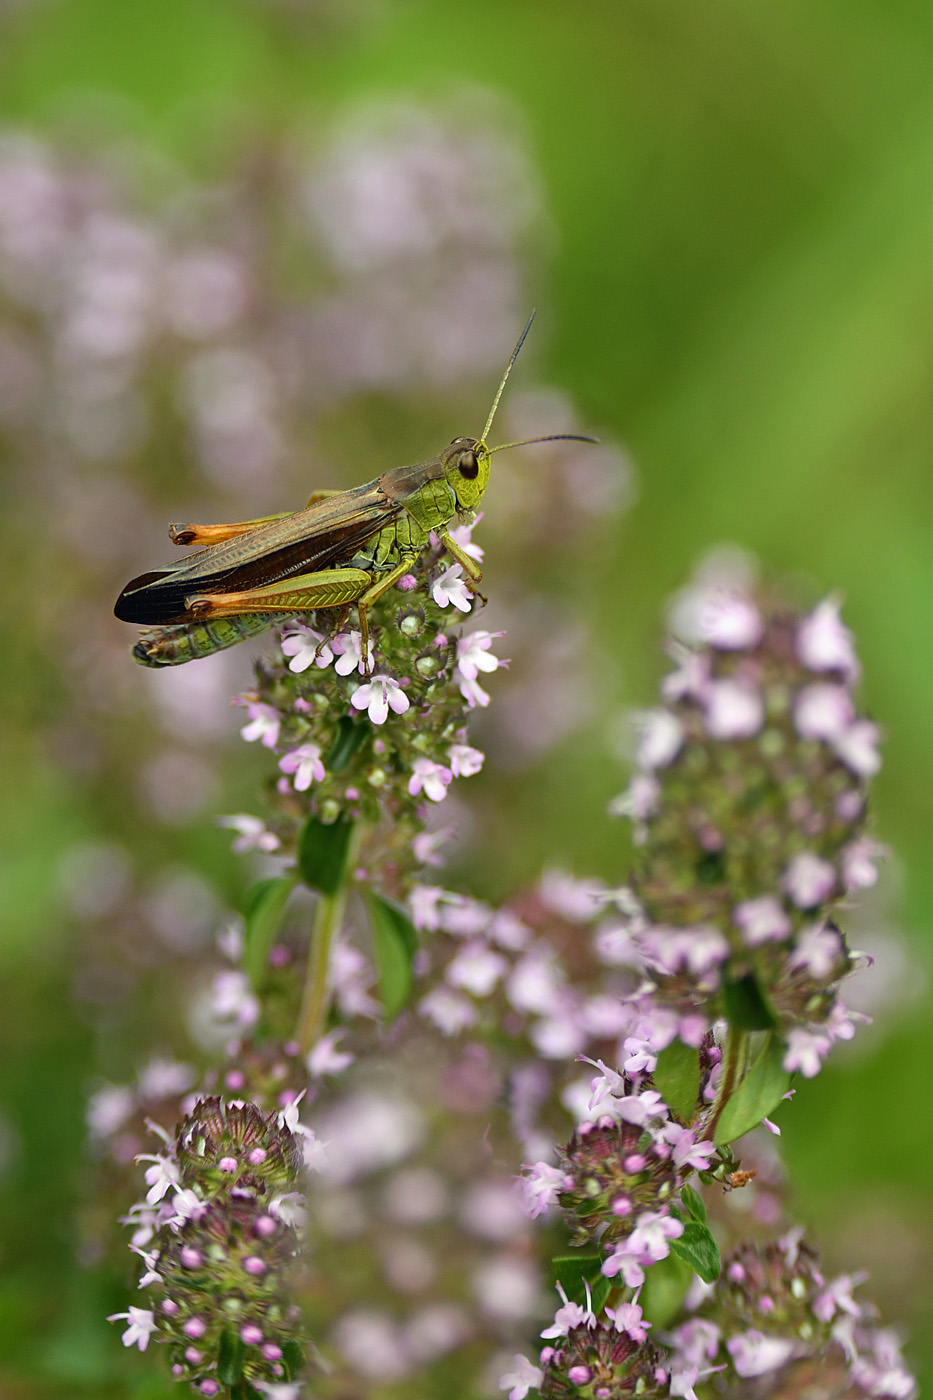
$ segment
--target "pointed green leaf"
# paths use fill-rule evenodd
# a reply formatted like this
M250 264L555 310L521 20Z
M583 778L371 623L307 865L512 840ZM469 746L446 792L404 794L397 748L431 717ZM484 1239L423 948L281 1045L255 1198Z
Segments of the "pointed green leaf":
M289 897L297 881L291 876L279 876L259 881L247 892L245 903L244 955L243 962L254 990L259 991L266 980L269 952L280 926Z
M220 1383L231 1388L238 1383L242 1375L245 1352L245 1346L238 1333L231 1328L225 1328L221 1335L218 1347L217 1373Z
M333 744L323 760L327 772L336 773L344 771L367 737L373 733L372 724L355 721L348 716L342 716L338 722L337 733Z
M286 1371L286 1379L290 1381L301 1375L305 1367L305 1358L303 1350L297 1341L291 1340L284 1343L282 1361Z
M683 1234L678 1238L670 1241L671 1252L688 1264L700 1277L705 1283L712 1283L718 1278L721 1270L720 1254L716 1240L707 1226L694 1220L685 1224Z
M601 1274L601 1256L576 1254L569 1256L561 1256L551 1259L551 1268L556 1282L560 1283L568 1299L582 1306L586 1306L588 1285L594 1312L598 1314L612 1290L612 1282Z
M696 1111L700 1089L699 1052L676 1039L659 1053L653 1077L655 1086L675 1117L683 1121L690 1121Z
M684 1206L693 1220L703 1224L706 1220L706 1210L704 1201L698 1192L691 1185L685 1185L682 1190L681 1195Z
M413 983L412 964L418 945L416 932L410 918L404 910L375 892L370 892L365 896L371 922L375 962L378 974L380 999L388 1019L394 1017L408 1001Z
M353 827L353 822L342 820L326 825L314 817L310 817L303 828L298 844L298 866L301 877L308 886L330 897L336 894L344 879Z
M734 981L726 979L723 986L723 998L726 1018L731 1026L738 1030L771 1030L776 1027L777 1021L773 1011L759 986L754 974L750 973Z
M784 1046L780 1037L768 1034L765 1038L761 1049L742 1082L725 1106L717 1124L714 1139L717 1145L725 1145L744 1135L759 1123L777 1107L790 1084L790 1075L783 1067Z

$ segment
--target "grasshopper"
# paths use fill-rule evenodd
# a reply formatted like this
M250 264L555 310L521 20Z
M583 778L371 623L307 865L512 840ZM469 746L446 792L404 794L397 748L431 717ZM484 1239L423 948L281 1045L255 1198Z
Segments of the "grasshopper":
M434 533L441 546L461 565L469 588L479 596L480 568L449 533L452 521L470 521L486 489L492 453L528 443L558 440L597 441L577 434L557 434L489 448L486 442L504 387L533 320L532 313L509 359L480 438L458 437L430 460L388 470L374 480L346 491L315 491L304 509L236 523L170 526L170 538L178 546L202 545L196 552L133 579L122 591L113 610L119 619L148 626L131 652L138 663L152 667L176 665L212 654L271 627L288 616L320 609L338 609L337 631L351 606L357 607L364 664L369 665L368 614L373 605L409 571Z

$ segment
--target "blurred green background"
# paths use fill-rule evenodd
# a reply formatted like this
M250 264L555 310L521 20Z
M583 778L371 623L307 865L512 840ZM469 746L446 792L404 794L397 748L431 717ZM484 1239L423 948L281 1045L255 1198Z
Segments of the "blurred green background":
M498 528L495 478L487 499L489 593L537 599L524 623L527 651L586 621L588 642L553 646L542 669L524 663L539 706L562 705L567 671L585 663L585 695L545 744L510 763L507 731L489 734L490 768L477 782L473 834L454 866L458 883L500 898L552 863L619 882L625 841L603 810L625 779L617 750L622 710L650 703L662 661L658 643L664 602L711 546L735 541L813 598L839 589L865 665L864 700L889 737L875 800L876 832L896 853L861 928L892 930L878 961L888 995L860 1046L802 1089L782 1121L797 1207L835 1268L871 1268L886 1319L912 1327L911 1363L933 1376L930 1068L933 1022L927 985L933 901L933 723L933 10L920 0L707 0L590 0L302 3L298 0L24 0L0 7L0 117L6 141L28 136L78 162L103 148L148 218L182 226L225 180L248 180L254 215L282 147L340 162L339 132L380 103L473 119L518 153L527 219L510 246L506 328L457 378L352 381L308 409L314 445L330 480L347 486L481 426L498 371L531 303L540 317L512 384L545 383L572 400L572 421L628 454L629 505L549 545L521 525L553 478L537 456L509 468ZM4 1238L0 1275L0 1390L5 1396L167 1393L138 1357L124 1358L99 1314L125 1305L118 1283L91 1285L94 1225L78 1225L89 1169L83 1144L83 1097L103 1077L126 1080L152 1047L182 1051L159 996L174 976L165 943L153 953L151 929L182 901L197 940L245 881L214 814L255 808L262 756L230 746L226 696L249 684L247 659L222 672L206 720L191 720L194 689L154 698L157 677L121 679L127 638L109 610L126 577L167 554L162 523L193 507L227 515L221 472L201 476L173 407L126 459L72 469L48 432L57 404L35 392L26 427L2 350L25 342L54 390L58 352L38 294L25 310L8 286L12 338L0 347L5 426L2 578L4 807L0 813ZM246 456L237 509L287 509L317 483L295 465L251 487ZM268 237L306 298L327 278L305 269L287 233ZM179 743L153 754L146 707L161 705L162 737L181 729ZM394 267L374 259L356 295L382 294ZM140 804L129 779L145 756L150 805ZM404 340L407 302L400 294L395 320ZM315 217L340 221L339 198ZM466 201L450 223L471 223Z

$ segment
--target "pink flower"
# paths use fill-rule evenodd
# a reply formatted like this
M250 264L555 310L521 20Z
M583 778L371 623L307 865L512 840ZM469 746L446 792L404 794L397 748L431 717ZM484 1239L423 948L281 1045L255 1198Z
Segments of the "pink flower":
M151 1336L159 1330L154 1314L151 1310L130 1307L126 1313L116 1313L108 1316L107 1321L127 1320L129 1325L123 1333L121 1340L125 1347L137 1346L141 1352L146 1350Z
M727 1349L732 1357L736 1373L743 1378L757 1377L780 1368L794 1355L798 1344L791 1339L782 1337L769 1337L754 1329L750 1329L745 1333L732 1336L726 1342Z
M633 715L633 720L640 732L635 761L643 768L650 769L667 766L676 756L682 745L684 736L682 726L678 718L668 710L658 709Z
M878 750L880 731L877 725L866 719L858 719L852 723L846 731L833 740L833 747L838 756L847 767L859 777L868 778L877 774L881 766L881 759Z
M543 1378L543 1371L533 1364L522 1355L516 1354L512 1356L513 1370L502 1375L499 1381L499 1389L508 1390L508 1400L524 1400L531 1389L536 1389L541 1385Z
M448 750L448 757L452 773L456 776L471 776L479 772L482 767L485 756L483 752L464 744L453 744Z
M841 853L841 866L843 882L847 890L873 887L878 880L878 871L874 862L885 853L885 847L868 836L862 836L849 844Z
M754 603L747 597L722 590L711 590L701 601L698 608L697 627L700 640L718 649L733 650L755 647L761 638L763 630L762 620Z
M802 688L796 695L793 708L794 722L798 733L803 739L835 742L845 734L854 719L854 709L850 694L844 686L826 682L818 682Z
M334 658L331 648L318 633L299 624L296 630L286 633L281 644L283 654L290 658L288 670L299 675L313 665L320 669L324 669L329 666Z
M318 745L310 742L301 745L280 759L279 766L282 772L293 775L293 786L298 791L306 791L311 785L312 781L322 782L326 773L321 757L321 751Z
M465 613L470 612L472 607L472 594L464 580L462 568L459 563L455 563L444 571L432 586L432 596L438 607L445 608L450 605Z
M372 658L372 644L368 643L368 655L365 660L362 653L362 634L358 631L352 631L348 634L342 634L333 639L333 652L336 657L333 669L341 676L349 675L355 670L361 673L365 672L367 664Z
M386 722L390 708L396 715L406 712L411 704L397 680L390 677L378 675L356 689L351 697L351 704L358 710L367 710L371 723L378 726Z
M260 740L263 746L271 748L277 744L281 721L279 714L272 706L263 703L249 702L247 708L250 722L241 729L241 735L248 743Z
M785 871L782 882L784 888L795 905L801 909L811 909L824 902L836 888L837 878L835 867L812 852L802 851L794 857Z
M417 758L414 763L412 776L408 784L409 795L416 796L421 792L431 801L440 802L446 797L447 788L453 777L451 770L426 758Z
M779 941L789 936L792 928L791 921L780 901L774 895L767 895L744 901L735 907L732 914L733 922L743 931L745 943L751 948L770 941Z
M764 706L761 696L756 687L747 682L733 679L724 679L711 682L706 697L706 726L711 738L725 740L748 738L759 732L764 722Z
M826 599L817 606L812 613L798 625L796 639L796 647L798 658L804 666L813 671L839 671L850 681L857 678L859 669L850 631L839 621L840 603L837 599Z
M268 831L261 819L247 814L236 814L218 818L216 825L232 829L238 833L232 844L233 851L239 853L256 849L270 854L280 847L280 839L273 833Z
M564 1171L543 1161L530 1166L523 1167L522 1175L518 1179L519 1196L525 1213L529 1218L537 1218L553 1205L557 1203L559 1193L564 1186Z

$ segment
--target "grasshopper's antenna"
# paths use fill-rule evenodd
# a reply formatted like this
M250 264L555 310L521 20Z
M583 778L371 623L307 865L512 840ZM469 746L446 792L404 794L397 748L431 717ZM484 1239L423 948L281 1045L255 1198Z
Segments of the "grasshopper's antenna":
M534 308L511 354L498 388L483 432L479 441L485 443L501 398L505 385L515 362L529 331L535 315Z
M498 445L492 448L488 449L489 455L502 450L535 443L565 440L584 442L595 444L599 444L599 439L589 435L567 434L554 434Z

